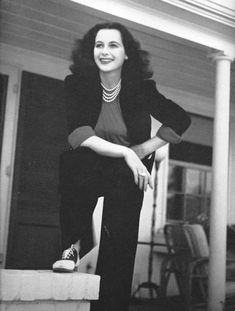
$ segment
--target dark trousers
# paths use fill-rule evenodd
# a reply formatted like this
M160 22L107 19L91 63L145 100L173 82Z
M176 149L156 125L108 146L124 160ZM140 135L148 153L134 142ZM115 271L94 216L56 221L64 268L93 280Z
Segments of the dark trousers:
M100 244L96 272L101 278L99 300L92 303L91 311L127 311L128 309L137 243L140 211L142 206L143 194L134 182L133 174L123 159L104 157L99 155L87 148L78 148L77 150L64 153L61 158L60 165L60 181L61 203L60 213L63 249L67 248L78 240L81 240L81 248L80 257L84 256L92 247L92 215L99 197L103 196L104 200ZM148 160L145 166L151 165Z

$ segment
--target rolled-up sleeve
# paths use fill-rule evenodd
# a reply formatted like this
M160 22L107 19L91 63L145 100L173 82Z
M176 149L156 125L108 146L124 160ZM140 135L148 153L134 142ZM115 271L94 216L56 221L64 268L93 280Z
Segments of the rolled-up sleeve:
M160 138L168 142L175 144L180 143L182 140L182 136L179 135L173 130L169 127L163 126L163 125L158 129L157 136Z
M92 136L95 136L95 133L91 126L82 126L80 127L75 129L68 137L68 141L70 145L74 149L78 147L87 139Z

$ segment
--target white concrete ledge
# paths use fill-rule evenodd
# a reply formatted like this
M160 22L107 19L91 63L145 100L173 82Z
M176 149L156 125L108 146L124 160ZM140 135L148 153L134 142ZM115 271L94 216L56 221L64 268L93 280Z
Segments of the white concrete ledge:
M0 311L90 311L90 302L88 301L58 301L44 301L40 300L42 301L26 302L0 302Z
M3 302L19 301L23 302L38 301L55 301L88 300L97 300L99 296L99 287L100 277L96 275L87 274L75 272L73 273L53 273L52 271L42 270L4 270L0 270L0 301Z

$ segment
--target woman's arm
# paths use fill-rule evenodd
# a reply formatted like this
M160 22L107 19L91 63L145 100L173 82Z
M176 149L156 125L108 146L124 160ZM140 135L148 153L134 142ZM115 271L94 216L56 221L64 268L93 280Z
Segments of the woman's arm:
M140 159L143 159L144 157L149 155L157 150L167 144L167 142L157 136L155 136L148 140L143 143L133 146L131 148L137 155Z
M181 107L173 101L167 98L163 95L157 90L155 81L151 80L145 80L143 86L144 94L146 97L145 105L147 112L149 112L151 116L162 123L162 125L157 132L157 136L162 139L170 143L176 144L180 142L182 138L182 134L187 130L190 125L191 121L190 115Z
M85 140L81 143L80 148L87 147L91 149L97 153L101 155L112 157L122 158L122 156L133 173L135 182L141 190L146 190L148 184L151 188L153 187L151 177L147 169L138 156L134 151L130 148L109 142L97 136L91 136Z
M94 135L84 140L80 145L80 147L87 147L91 149L97 153L104 156L119 158L124 157L127 151L126 152L127 147L116 144L106 141L106 140Z

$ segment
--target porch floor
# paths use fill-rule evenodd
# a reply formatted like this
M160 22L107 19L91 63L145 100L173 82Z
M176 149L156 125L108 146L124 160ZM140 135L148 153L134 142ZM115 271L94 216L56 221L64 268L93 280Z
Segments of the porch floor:
M173 297L175 298L166 298L168 299L163 301L160 299L132 299L129 311L185 311L182 303L178 297ZM199 311L204 311L203 309Z
M171 297L164 301L162 301L159 299L152 299L154 300L146 299L142 300L138 299L133 299L130 306L129 311L187 311L184 306L182 302L179 298L180 297ZM234 311L235 309L235 304L225 307L225 311ZM206 311L206 307L200 307L202 308L193 309L196 311Z

